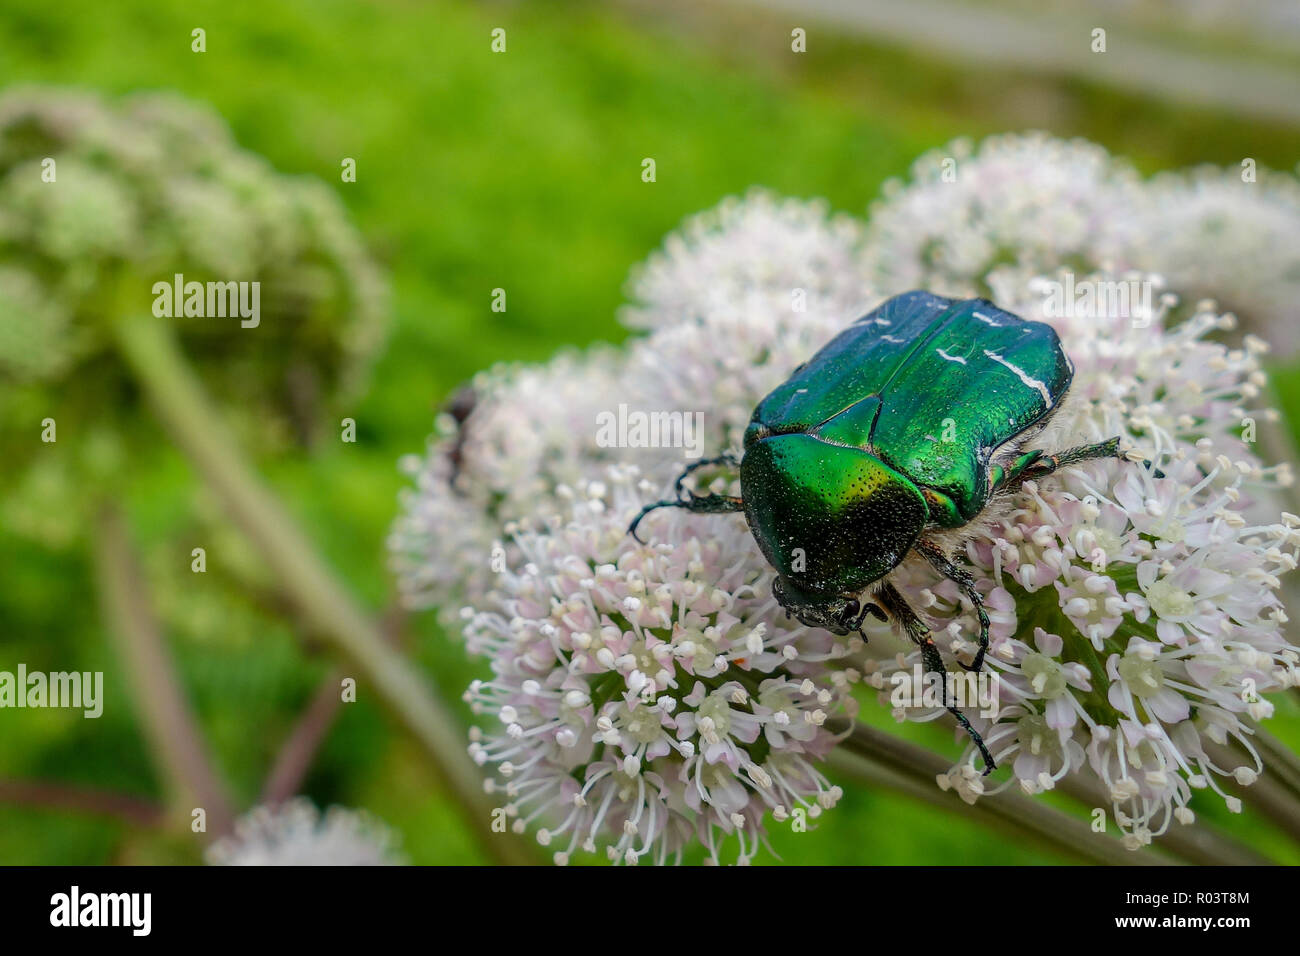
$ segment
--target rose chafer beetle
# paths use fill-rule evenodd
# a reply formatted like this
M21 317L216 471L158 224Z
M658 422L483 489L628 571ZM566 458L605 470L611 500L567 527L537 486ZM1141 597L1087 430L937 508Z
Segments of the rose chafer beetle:
M676 497L643 507L628 529L634 536L641 519L659 507L677 507L700 513L743 512L758 546L777 572L773 593L782 606L804 624L843 635L860 629L866 615L895 622L920 647L927 671L944 674L943 661L928 629L888 578L909 553L918 552L938 573L954 581L979 619L978 651L966 670L979 671L988 647L989 620L971 575L952 561L942 542L979 517L991 500L1068 465L1091 459L1121 457L1118 437L1052 454L1022 448L1045 426L1069 389L1074 370L1052 327L1020 318L983 299L955 300L916 290L890 299L840 333L757 405L744 436L744 454L739 464L741 496L693 493L683 483L696 468L737 463L731 454L695 462L676 480ZM995 764L979 734L955 706L947 707L976 742L989 773Z

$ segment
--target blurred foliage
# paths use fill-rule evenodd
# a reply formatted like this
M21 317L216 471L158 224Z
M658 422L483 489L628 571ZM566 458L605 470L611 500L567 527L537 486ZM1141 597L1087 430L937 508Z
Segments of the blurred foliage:
M383 543L402 481L395 461L422 446L440 402L474 371L500 359L543 359L560 345L623 337L615 320L627 271L685 216L757 183L796 196L826 196L836 208L861 214L886 177L902 174L917 155L952 138L1032 125L1093 138L1149 170L1252 156L1283 169L1295 161L1296 132L1005 71L974 71L824 32L812 55L791 58L786 22L673 3L668 18L644 5L379 2L267 0L257 4L9 0L0 14L0 82L68 84L111 95L169 89L211 104L230 125L237 143L285 173L314 175L331 185L392 279L394 330L366 393L338 413L357 419L357 443L260 450L259 465L324 551L373 607L391 600ZM330 664L277 608L278 593L160 431L141 409L115 453L129 471L120 491L190 696L238 799L253 803L269 764ZM108 705L98 722L58 710L5 712L0 777L38 778L156 797L160 793L100 622L86 548L37 503L0 509L0 667L104 669ZM413 745L395 733L363 686L359 702L344 708L305 785L315 802L364 806L400 830L414 862L469 863L484 859ZM810 834L775 833L772 843L786 861L804 863L1036 863L1054 858L892 794L853 790ZM88 863L197 861L197 847L117 823L42 809L0 806L0 863ZM480 668L424 614L410 622L411 648L444 695L453 700ZM1264 846L1276 841L1247 803L1230 825ZM957 748L940 727L910 725L901 731L948 753ZM96 425L60 419L59 455ZM30 423L23 441L39 441L40 402L15 406ZM1278 730L1300 742L1298 708L1286 701ZM208 548L208 574L190 573L190 550ZM490 53L490 29L508 30L508 53ZM656 158L658 182L641 182L641 159ZM490 312L491 292L507 289L509 311ZM867 701L863 717L892 726L886 711ZM50 510L68 496L96 489L49 489ZM207 30L207 53L189 49L194 27ZM1300 378L1287 376L1287 405L1300 403ZM340 163L355 158L357 182L340 182ZM4 468L20 449L0 448ZM1215 817L1213 799L1196 808Z
M110 105L97 95L51 87L19 87L0 94L0 384L0 443L11 449L3 487L10 511L61 515L63 528L37 527L44 536L70 537L86 520L85 495L65 494L76 486L112 482L124 465L123 432L131 433L138 413L123 369L113 354L113 323L158 308L160 300L214 391L240 413L240 431L260 444L307 443L321 428L322 410L339 387L353 384L381 339L386 309L383 283L337 196L317 178L279 176L261 156L238 148L212 107L169 93L134 94ZM181 289L226 280L231 290L256 285L262 294L252 301L206 297L225 322L187 316ZM57 450L25 440L34 412L72 428L72 441ZM266 331L245 333L241 308L252 304ZM60 493L73 501L55 508Z

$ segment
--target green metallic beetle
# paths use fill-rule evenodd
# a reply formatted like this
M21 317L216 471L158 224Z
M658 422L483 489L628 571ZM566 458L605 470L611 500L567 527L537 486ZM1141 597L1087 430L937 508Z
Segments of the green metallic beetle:
M883 621L892 616L921 650L927 670L943 674L943 663L929 631L887 577L912 550L918 552L941 574L954 581L973 606L980 622L979 649L967 670L979 671L988 647L989 620L971 576L948 557L936 536L971 523L995 496L1081 460L1121 456L1118 438L1053 454L1020 448L1046 424L1069 388L1074 370L1054 330L1044 323L1024 320L983 299L957 300L915 290L892 298L839 334L757 405L744 436L744 457L739 463L741 496L692 493L682 483L698 467L737 462L730 454L693 463L675 482L676 498L645 506L628 529L634 535L645 514L664 506L704 513L743 512L756 542L777 573L773 592L782 606L804 624L842 634L859 631L867 613ZM977 743L989 773L995 765L984 743L957 708L948 708Z

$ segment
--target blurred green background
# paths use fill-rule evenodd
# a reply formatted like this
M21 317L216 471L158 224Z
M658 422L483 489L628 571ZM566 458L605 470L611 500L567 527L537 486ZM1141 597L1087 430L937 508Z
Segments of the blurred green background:
M686 216L757 184L794 197L825 196L835 209L862 215L886 178L905 173L913 158L951 139L1033 127L1095 140L1147 171L1254 156L1260 165L1291 170L1300 154L1295 126L1223 108L1178 106L1060 75L967 65L943 54L898 48L807 19L745 5L413 2L207 2L6 0L0 12L0 82L74 85L111 94L166 88L211 103L229 123L239 143L287 173L311 174L334 187L392 282L392 334L361 399L341 413L356 418L359 441L267 451L256 463L346 579L377 610L394 602L383 543L404 480L395 467L400 455L421 450L437 410L459 382L496 360L544 360L560 345L621 339L616 317L627 272ZM213 539L215 506L163 433L145 418L143 437L133 448L128 512L187 692L241 808L254 804L269 766L332 663L327 653L267 608L276 598L222 579L219 544L209 546L209 575L189 575L190 548ZM64 711L6 711L0 724L0 780L38 781L54 789L92 787L155 802L162 794L131 710L96 604L87 540L41 542L0 529L0 667L105 670L108 707L98 722ZM338 716L302 788L317 803L366 807L399 831L413 863L475 863L485 859L421 754L364 693ZM794 863L1045 863L1054 857L889 793L855 790L809 834L774 834L781 858ZM198 862L201 849L192 840L104 815L11 798L0 802L0 863ZM452 701L481 669L424 613L401 625L431 680ZM1248 805L1231 828L1295 861ZM1273 730L1300 744L1300 708L1288 697ZM957 752L946 732L911 725L903 731L945 752ZM1193 47L1240 54L1241 39L1196 36ZM1300 405L1300 376L1283 369L1284 404ZM809 31L809 54L790 55L791 26ZM508 53L490 53L490 30L508 29ZM342 157L358 161L355 184L338 181ZM509 312L489 310L495 287L508 289ZM207 53L190 52L192 28L207 30ZM641 182L640 161L656 157L657 183ZM866 705L864 718L893 728L884 709ZM1210 818L1227 815L1206 799L1196 809ZM1293 69L1300 57L1272 57Z

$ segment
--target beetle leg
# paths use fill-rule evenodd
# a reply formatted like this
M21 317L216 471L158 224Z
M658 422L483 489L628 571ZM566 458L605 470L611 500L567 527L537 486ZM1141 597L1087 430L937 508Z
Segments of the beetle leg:
M1119 447L1120 438L1116 437L1103 442L1079 446L1053 454L1046 454L1040 451L1030 451L1004 466L994 466L998 473L993 477L996 490L1014 489L1027 480L1033 480L1048 476L1060 469L1083 461L1107 458L1117 458L1126 460Z
M977 652L972 664L968 665L958 661L959 665L968 671L977 672L982 668L983 661L989 646L989 636L990 620L985 610L982 596L975 586L974 580L968 571L954 564L936 544L923 540L917 543L916 548L940 574L956 583L962 593L972 603L980 625L980 633Z
M662 507L679 507L695 513L730 513L743 510L742 498L719 494L699 495L686 488L683 483L692 473L701 468L721 464L739 464L734 455L727 453L717 457L694 462L685 468L673 484L677 499L666 499L643 507L630 524L628 531L637 541L641 541L636 532L639 523L648 513Z
M946 673L940 653L930 634L929 630L902 596L892 584L885 583L875 595L883 606L898 622L904 631L919 648L927 671L944 676L946 696ZM981 735L976 731L962 712L954 706L945 707L973 740L985 763L985 777L995 769L996 765Z
M692 495L688 499L680 500L668 499L653 503L642 508L629 525L628 531L638 542L645 543L637 534L637 528L642 519L653 510L666 507L677 507L696 513L731 513L743 511L743 500L739 497L715 494L705 495Z

